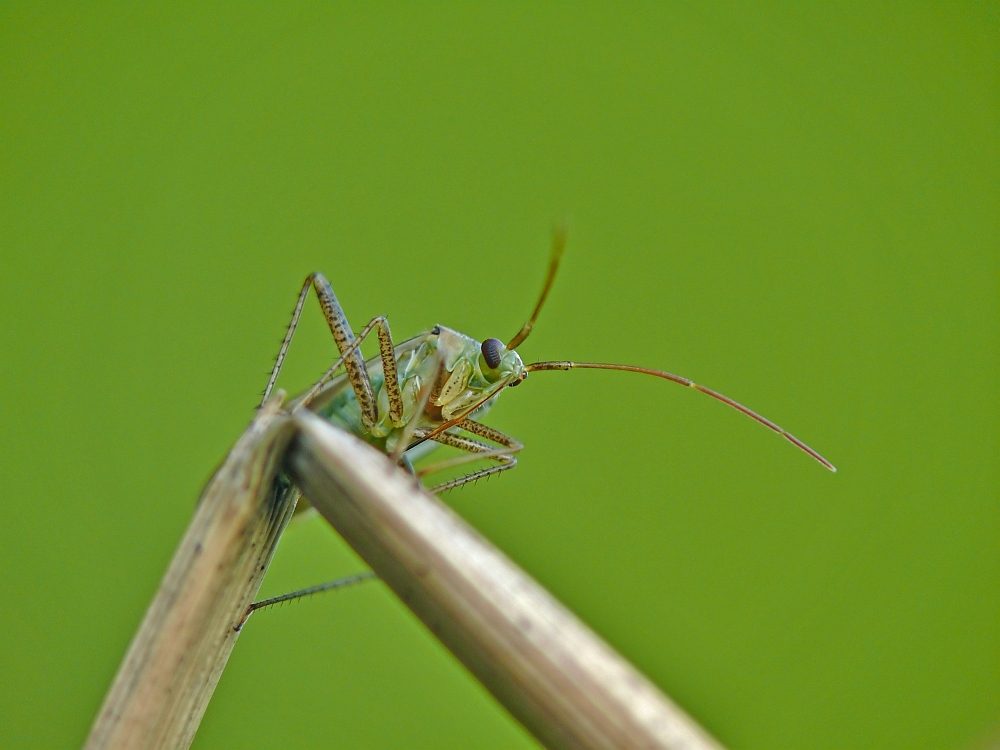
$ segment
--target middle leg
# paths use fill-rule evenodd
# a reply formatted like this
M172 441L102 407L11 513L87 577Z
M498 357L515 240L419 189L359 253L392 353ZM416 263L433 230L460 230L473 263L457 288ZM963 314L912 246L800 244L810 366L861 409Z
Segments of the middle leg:
M470 419L464 418L454 426L499 445L499 449L449 431L438 433L429 438L435 442L465 451L468 455L438 462L420 470L417 476L424 476L449 468L480 460L493 460L498 464L434 486L429 491L436 494L459 487L482 478L514 468L517 462L513 454L523 449L523 443L496 429Z

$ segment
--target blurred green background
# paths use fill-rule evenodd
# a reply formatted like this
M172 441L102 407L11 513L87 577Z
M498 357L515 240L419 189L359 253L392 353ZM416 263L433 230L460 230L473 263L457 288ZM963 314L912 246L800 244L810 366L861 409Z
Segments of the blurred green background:
M970 748L1000 727L1000 554L997 489L997 260L1000 235L1000 28L996 4L534 5L189 4L182 6L6 4L0 10L0 297L0 485L6 510L0 530L0 747L73 747L80 743L189 518L202 485L251 417L303 276L324 270L355 326L386 313L399 340L441 322L478 338L513 336L542 284L552 222L568 217L572 232L563 270L523 357L618 361L668 369L727 393L785 426L838 464L835 476L753 422L691 391L626 373L543 373L506 395L487 421L527 443L517 471L449 495L446 500L732 748ZM256 616L242 635L194 746L526 748L534 742L379 583ZM362 569L362 564L318 518L288 530L262 592L271 595ZM290 391L304 387L330 363L334 347L312 300L281 382Z

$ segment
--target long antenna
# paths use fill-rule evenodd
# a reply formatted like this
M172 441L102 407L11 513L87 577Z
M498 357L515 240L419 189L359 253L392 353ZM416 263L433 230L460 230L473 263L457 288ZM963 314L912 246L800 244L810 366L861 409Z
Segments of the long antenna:
M552 248L547 276L542 291L535 308L530 318L522 327L516 336L507 344L506 349L512 351L525 341L530 333L550 290L554 281L567 239L567 229L565 225L561 224L555 227L553 234L553 241Z
M525 369L530 372L550 370L590 369L619 370L646 374L662 378L699 391L720 401L741 412L779 434L833 472L837 471L833 465L817 452L785 430L761 415L724 395L694 382L686 378L662 371L634 366L602 363L589 363L566 361L550 361L528 364Z

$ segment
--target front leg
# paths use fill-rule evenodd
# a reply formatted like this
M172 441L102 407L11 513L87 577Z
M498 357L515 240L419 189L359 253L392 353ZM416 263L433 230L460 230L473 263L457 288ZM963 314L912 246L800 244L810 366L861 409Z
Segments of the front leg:
M355 339L352 335L352 341L342 355L299 401L299 406L308 406L316 396L333 377L339 368L347 365L353 355L357 353L362 342L374 329L378 330L382 363L385 374L385 386L389 402L390 419L395 414L399 414L399 421L402 422L403 404L398 382L395 356L387 319L383 316L377 316L370 321ZM370 385L366 368L363 368L364 382ZM377 418L377 408L375 413Z
M399 387L394 350L388 320L382 316L373 319L356 340L330 284L322 274L317 272L309 275L304 282L290 323L263 396L265 401L273 388L295 331L310 287L314 288L324 315L341 355L338 365L343 364L359 405L362 423L366 430L371 430L378 421L378 413L371 383L363 358L359 350L359 344L375 325L378 329L378 336L386 389L390 407L390 419L395 427L402 423L403 405ZM319 390L317 386L310 395ZM328 376L321 383L327 382Z
M377 408L371 384L364 361L346 317L329 283L321 273L313 273L310 278L323 312L336 344L344 359L343 363L360 408L362 425L368 430L373 429L378 420Z

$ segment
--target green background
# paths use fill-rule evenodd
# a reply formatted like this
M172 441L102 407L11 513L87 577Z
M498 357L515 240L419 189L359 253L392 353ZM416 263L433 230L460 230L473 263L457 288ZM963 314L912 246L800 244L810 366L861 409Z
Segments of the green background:
M355 327L386 313L399 340L441 322L478 338L513 336L540 289L553 221L569 218L572 232L563 270L523 357L640 363L692 377L761 411L827 455L841 470L834 476L774 435L707 398L663 382L618 372L541 373L504 397L488 421L527 443L518 469L446 500L732 748L969 748L1000 727L1000 554L997 491L997 355L1000 33L996 4L543 5L330 7L326 4L35 5L0 8L0 486L5 507L0 532L0 747L75 747L82 739L210 474L251 417L303 276L324 270ZM195 742L196 747L531 747L533 742L378 583L254 617L240 640ZM279 593L363 568L319 518L289 529L261 593ZM312 301L281 384L300 390L330 363L334 348Z

